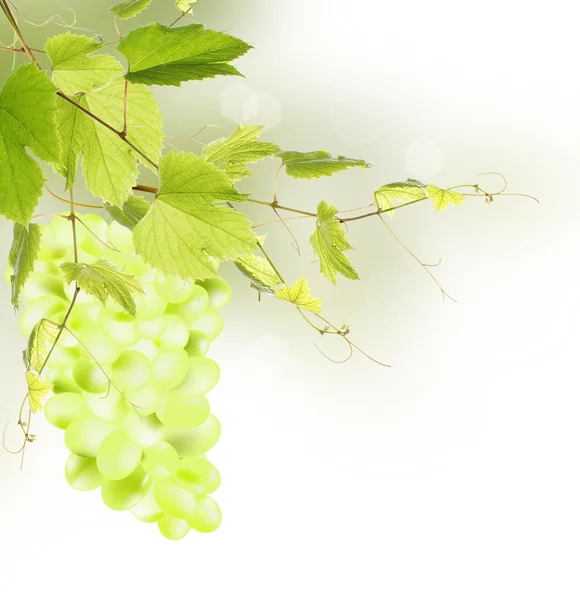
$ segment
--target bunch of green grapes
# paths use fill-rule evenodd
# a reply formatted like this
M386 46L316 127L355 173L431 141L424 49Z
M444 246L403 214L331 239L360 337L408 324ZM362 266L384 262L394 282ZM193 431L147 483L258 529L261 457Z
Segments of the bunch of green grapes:
M222 331L223 319L217 311L229 301L232 291L223 279L210 279L193 284L174 277L166 277L151 269L134 253L131 232L114 221L110 224L95 214L81 215L82 225L77 221L78 262L90 263L105 257L125 273L136 276L145 293L136 296L137 312L133 318L109 298L104 305L92 296L81 291L67 320L67 327L50 356L43 375L54 389L44 408L46 419L54 426L65 431L64 442L71 453L65 468L67 482L77 491L100 489L103 502L114 511L130 510L141 522L156 522L162 534L169 539L182 539L189 531L212 532L221 524L221 511L210 495L220 486L220 473L204 454L214 446L220 434L220 423L211 413L206 394L217 384L220 374L218 364L206 356L210 344ZM74 296L75 284L66 285L59 264L74 260L71 221L56 216L44 230L36 267L21 293L26 304L20 319L22 333L28 337L36 323L44 317L60 325Z

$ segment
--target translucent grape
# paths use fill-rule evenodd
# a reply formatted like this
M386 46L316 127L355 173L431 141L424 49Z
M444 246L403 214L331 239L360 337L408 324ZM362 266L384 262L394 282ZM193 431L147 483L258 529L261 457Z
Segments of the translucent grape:
M144 355L134 350L125 350L111 366L112 379L117 387L124 391L136 391L142 389L147 383L151 376L151 363Z
M60 216L52 219L49 226L49 232L52 239L56 245L63 246L68 249L73 247L73 229L71 223L68 219L68 212L63 212ZM77 242L80 246L85 242L88 235L90 235L84 227L76 227L76 236Z
M198 285L193 285L191 289L191 297L185 302L181 304L169 304L167 308L167 312L176 315L183 319L186 323L190 323L207 309L209 300L208 295L205 289Z
M104 334L115 344L122 347L127 347L132 346L137 343L139 339L135 319L125 312L101 311L99 319L99 326Z
M107 237L111 247L122 254L130 254L134 253L134 250L131 231L113 220L109 225L108 233Z
M46 366L50 369L58 370L67 368L77 360L80 356L79 348L73 346L69 347L58 345L52 351Z
M230 300L232 295L232 291L230 286L223 278L212 278L196 282L208 292L209 300L209 308L213 310L218 310L224 307Z
M173 391L174 395L183 397L203 395L212 389L216 385L219 380L220 374L220 369L216 362L206 357L194 357L190 359L190 364L188 372L185 378Z
M213 447L219 438L221 431L220 423L214 415L210 415L201 425L193 429L175 430L171 430L167 431L165 439L169 443L176 449L180 457L198 456L205 453Z
M187 344L184 349L190 357L205 356L208 352L210 343L209 340L205 334L199 331L194 331L190 330L189 339Z
M209 533L214 531L220 526L222 519L222 514L218 504L209 496L197 496L196 506L195 510L191 513L187 515L186 519L189 526L196 531L204 533Z
M140 520L147 523L152 523L157 521L163 517L164 512L158 505L154 498L153 488L150 488L145 497L130 511Z
M204 395L189 397L177 396L169 392L156 413L161 422L165 424L168 428L179 429L187 429L196 427L202 424L208 418L210 411L210 407L207 399Z
M149 320L154 319L163 315L167 307L167 302L160 297L156 292L155 287L153 283L146 283L141 286L144 293L136 296L135 301L137 308L137 318L141 320Z
M44 407L44 414L49 423L60 429L67 429L72 422L88 414L88 408L83 396L77 393L65 392L63 393L57 393L47 400Z
M163 315L153 319L147 320L138 319L136 322L136 331L138 336L147 340L158 340L165 332L168 325L168 319Z
M68 249L67 245L62 245L57 243L47 235L42 234L41 243L37 257L38 261L46 265L50 265L57 261L61 261L66 256ZM58 270L56 274L61 271Z
M155 481L153 486L155 499L160 508L172 516L179 519L184 518L195 510L196 501L193 495L178 485L174 480L162 478Z
M27 304L20 317L20 329L24 336L28 338L33 328L41 319L46 318L52 320L52 317L60 312L65 311L68 307L66 301L61 298L54 296L42 296Z
M212 310L208 310L191 322L189 326L191 330L203 333L207 337L209 341L215 340L219 335L223 329L224 323L223 318L219 313Z
M185 321L176 315L169 314L164 317L167 321L166 329L163 334L158 338L158 344L168 351L172 349L176 350L183 349L187 344L189 337L189 330Z
M90 458L79 456L75 454L71 454L66 464L65 471L65 476L67 481L71 487L79 491L87 491L95 489L101 485L103 478L97 467L95 458Z
M190 366L189 355L183 350L169 351L161 352L153 362L152 367L152 383L161 389L166 390L170 390L180 384L184 379L188 372Z
M141 460L143 450L132 441L124 430L118 429L109 434L102 442L98 450L96 458L97 467L100 473L106 478L110 480L119 480L129 476L137 467Z
M103 421L92 415L82 416L71 423L68 427L65 434L65 443L67 447L72 453L85 457L96 457L100 446L103 440L115 429L115 425Z
M72 369L67 370L58 372L57 376L52 380L53 386L52 390L55 395L58 394L69 392L80 394L84 391L77 385L72 376Z
M163 438L165 430L163 424L159 421L155 415L143 416L131 410L124 421L122 425L129 438L137 445L143 448L147 448L158 444Z
M140 465L136 470L127 477L120 480L104 480L101 489L101 494L104 504L112 509L121 511L131 509L141 502L148 492L151 485L151 478Z
M157 522L159 530L167 539L176 541L185 537L190 530L190 527L186 521L181 519L176 519L169 515L165 515Z
M174 447L170 444L166 442L161 442L153 447L145 450L142 463L143 468L151 475L160 478L168 478L173 476L177 470L180 464L179 457Z
M74 330L76 334L83 344L80 348L80 354L89 359L95 359L100 363L109 364L117 360L123 350L123 346L111 340L99 325L93 321L87 321L79 328Z
M197 495L204 495L213 493L219 487L221 479L217 468L211 463L204 458L194 457L188 457L180 460L178 468L175 474L175 481L182 487L191 493Z
M92 413L104 421L114 423L118 423L126 418L130 410L130 407L127 401L117 390L111 389L106 395L100 395L84 394L84 398L87 406Z
M77 224L77 229L82 227L87 233L86 238L79 244L82 250L100 259L105 251L105 245L107 241L108 233L108 225L106 221L98 215L89 213L89 214L78 215L83 224ZM92 234L88 232L87 228L91 230Z
M150 415L156 411L162 402L163 392L152 386L147 386L138 391L129 393L131 402L137 410L140 416L142 417Z
M23 299L27 302L32 302L36 299L42 296L54 296L66 300L62 278L51 274L39 272L32 272L29 276L21 292Z
M93 360L86 357L80 357L75 363L72 371L75 382L84 390L92 394L103 394L109 387L109 381L107 377Z
M188 282L174 275L170 275L166 276L160 273L156 275L154 282L155 289L158 295L169 303L178 304L185 302L192 296L192 285Z

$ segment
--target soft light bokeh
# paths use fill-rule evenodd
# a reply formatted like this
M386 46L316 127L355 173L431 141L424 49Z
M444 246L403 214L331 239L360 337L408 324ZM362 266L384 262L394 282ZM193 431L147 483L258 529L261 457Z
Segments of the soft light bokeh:
M191 535L178 544L164 541L154 527L104 508L98 494L70 491L62 474L67 453L60 433L37 417L34 430L40 440L29 447L23 473L15 456L0 454L0 565L2 598L45 596L72 599L174 596L263 600L341 598L410 600L577 599L580 521L577 355L578 319L578 173L580 162L580 88L577 70L577 26L563 0L542 7L511 0L475 4L450 0L395 3L331 0L201 0L194 14L200 22L243 38L256 48L237 63L247 79L224 78L155 90L166 118L166 135L177 142L204 125L211 126L179 148L197 152L203 143L232 131L240 120L268 126L264 137L287 149L329 151L370 161L375 167L316 182L280 180L279 202L312 208L323 198L343 209L367 203L378 185L410 176L442 186L479 182L493 191L502 181L479 173L499 170L509 181L509 191L532 194L542 201L506 196L489 205L476 198L438 214L427 204L403 210L391 221L395 233L425 262L443 261L433 272L458 303L444 302L430 277L399 247L377 220L352 223L348 230L362 282L340 281L336 288L319 278L308 245L312 222L295 221L292 229L303 244L300 258L280 224L265 228L272 254L289 279L307 272L332 321L351 324L353 341L393 368L381 368L358 355L342 366L327 361L314 346L317 342L334 358L343 358L344 348L313 333L291 309L266 299L261 302L231 267L224 272L236 290L233 302L224 312L228 325L210 353L222 366L222 380L209 399L223 426L222 439L209 455L224 476L217 498L225 514L221 530L209 536ZM1 323L0 372L3 389L0 420L12 448L19 442L14 420L24 389L20 352L24 345L5 285L0 287ZM77 15L77 24L115 39L107 1L66 0ZM270 200L276 164L272 161L256 167L257 177L240 186L258 199ZM26 18L40 23L55 12L70 16L53 0L13 0ZM157 0L139 23L173 20L172 2ZM53 25L40 29L22 26L35 42L65 30ZM0 224L2 256L10 245L10 225ZM255 222L272 220L267 209L249 208ZM7 74L13 56L1 53L0 71ZM10 42L8 27L0 24L0 40Z

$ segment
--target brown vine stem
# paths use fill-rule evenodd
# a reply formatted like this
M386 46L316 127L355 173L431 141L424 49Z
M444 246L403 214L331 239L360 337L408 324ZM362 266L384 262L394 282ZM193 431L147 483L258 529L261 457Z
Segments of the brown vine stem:
M19 41L24 51L27 55L30 60L31 61L38 65L37 61L31 50L27 44L24 39L17 23L6 0L0 0L0 6Z
M159 192L159 189L154 187L137 184L132 189L136 191L141 191L146 193L150 193L156 196Z
M73 206L77 207L95 209L104 209L103 205L96 206L98 205L92 205L75 202ZM44 186L48 193L56 199L68 205L70 205L69 201L59 196L53 192L46 185Z

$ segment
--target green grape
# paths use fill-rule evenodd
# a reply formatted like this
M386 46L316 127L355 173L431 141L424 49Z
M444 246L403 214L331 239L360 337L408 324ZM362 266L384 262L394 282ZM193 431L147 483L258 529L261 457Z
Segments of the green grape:
M140 339L137 343L130 348L129 349L138 351L147 357L151 363L156 359L160 351L158 347L152 340Z
M20 329L24 336L28 338L34 327L40 320L44 318L52 320L59 312L66 311L68 307L66 301L61 298L54 296L42 296L27 304L20 317Z
M169 392L156 413L160 421L170 429L188 429L196 427L202 424L208 418L210 411L210 407L207 398L203 395L191 397L176 396Z
M169 314L165 316L167 323L166 328L163 334L158 338L157 343L166 350L174 349L175 350L183 349L187 344L189 337L189 330L184 320L175 315Z
M22 290L22 298L27 302L32 302L36 299L43 296L55 296L64 300L68 299L67 298L64 291L64 284L63 279L51 274L38 272L31 272Z
M130 400L141 417L147 416L153 414L159 407L162 401L163 392L152 386L149 385L136 392L131 392Z
M70 346L72 347L61 346L58 344L51 353L47 363L47 367L55 371L68 368L72 364L80 357L80 352L78 347Z
M68 212L62 212L60 216L52 219L48 228L52 239L56 245L63 246L68 249L72 248L74 244L73 237L73 229L71 223L68 218ZM85 241L88 235L90 235L84 227L76 227L76 236L77 244L82 245Z
M136 324L136 330L139 337L149 340L158 340L165 332L169 323L165 316L160 316L154 319L146 320L137 319Z
M81 325L83 326L72 329L82 342L80 346L80 354L86 358L95 360L102 364L109 364L115 362L118 358L123 350L123 346L111 340L105 333L96 321L87 321Z
M36 261L34 266L35 270L34 272L39 273L47 274L55 276L61 280L63 275L58 265L53 262L48 262L43 259L39 256Z
M120 253L129 255L134 253L134 250L132 238L132 232L128 229L121 225L116 221L112 221L109 225L108 234L108 240L111 247Z
M224 307L230 300L232 295L232 291L230 286L223 278L209 278L209 279L198 281L197 284L203 287L208 292L209 300L209 308L213 310L218 310Z
M98 215L89 213L78 216L86 227L80 225L88 234L84 240L79 245L82 250L95 257L101 258L104 252L108 234L108 225L106 221ZM87 228L91 230L92 234L88 232Z
M75 382L85 391L92 394L102 394L108 390L109 386L109 381L106 376L99 367L93 360L86 357L80 357L75 363L72 371Z
M184 349L190 357L205 356L208 352L210 343L206 335L200 331L196 331L190 330L189 339L187 344Z
M168 478L173 476L179 467L180 461L177 452L173 446L166 442L161 442L155 446L145 450L142 462L143 468L151 475L160 478Z
M222 514L218 504L210 496L202 495L197 497L196 508L193 512L187 515L186 520L190 527L198 532L207 533L213 532L220 526L222 519Z
M198 285L193 285L191 289L191 296L186 302L179 304L169 304L167 307L167 313L176 315L183 319L187 323L189 323L202 314L208 308L208 295L205 289Z
M161 352L152 364L152 383L161 389L166 390L170 390L180 384L186 376L189 369L190 363L188 354L183 350L167 351Z
M82 395L78 393L65 392L63 393L56 393L47 400L44 407L44 413L48 422L60 429L66 430L72 422L88 414L88 407Z
M221 431L220 423L214 415L209 415L205 422L196 428L180 430L171 430L167 431L165 438L177 451L180 457L198 456L205 453L213 447L219 438Z
M96 416L104 421L112 423L119 423L125 419L130 411L130 407L127 401L117 390L110 389L107 394L103 395L84 394L85 401L90 411Z
M134 298L137 308L137 318L140 320L151 320L161 316L164 314L167 307L167 302L160 297L156 292L155 287L153 283L143 283L142 288L144 293L138 295Z
M124 391L136 391L142 389L150 379L151 375L151 364L147 357L135 350L125 350L111 366L112 379L115 383L115 385Z
M208 392L219 382L220 370L216 362L206 357L192 357L190 361L189 369L186 378L173 390L174 396L187 397L192 397L202 395Z
M101 494L104 504L112 509L121 511L131 509L141 502L149 490L151 485L151 479L141 466L138 466L135 471L125 478L120 480L104 480L101 487Z
M134 411L130 411L122 425L129 438L137 445L143 448L148 448L157 444L163 439L164 433L164 426L155 415L142 416Z
M196 501L195 496L179 486L176 482L169 479L162 478L155 481L153 485L155 499L160 508L172 516L179 519L184 518L195 510L195 505Z
M176 519L171 516L166 514L157 522L159 530L163 536L170 540L175 541L182 539L189 533L190 527L186 521L181 519Z
M193 457L189 457L181 459L175 477L176 482L182 487L194 495L205 495L213 493L219 487L221 480L220 475L216 467L205 458Z
M132 346L138 342L139 336L134 318L124 312L101 311L98 323L104 335L108 337L114 344L124 347Z
M115 430L115 425L103 421L92 415L86 415L76 419L71 423L66 430L65 437L65 443L67 447L72 453L85 457L96 457L100 446L103 440L111 433Z
M210 310L208 310L191 322L189 326L192 331L196 331L205 334L209 341L214 341L219 335L223 329L224 324L223 317L217 312Z
M53 385L52 391L55 395L58 394L70 392L78 394L83 394L83 390L77 385L72 376L72 369L68 369L64 371L58 371L56 377L53 378L51 382Z
M65 476L67 481L71 487L79 491L87 491L95 489L101 485L103 479L101 473L98 471L95 458L90 458L79 456L75 454L71 454L67 461L65 469Z
M106 478L110 480L120 480L130 475L137 467L140 463L142 456L142 449L132 442L132 441L124 430L118 429L109 434L102 442L98 450L96 458L97 467L100 473Z
M54 266L55 261L62 262L62 260L66 255L68 250L67 246L56 243L49 235L46 235L46 228L43 227L43 233L39 250L37 257L37 264L41 263L45 265L50 265ZM57 266L55 275L62 275ZM36 265L35 266L35 270L37 270Z
M176 304L180 304L187 301L192 295L192 287L190 283L174 275L165 275L157 273L154 282L155 289L158 295L169 303Z
M154 498L153 488L151 488L141 502L130 511L140 520L147 523L152 523L157 521L163 517L164 512L158 505Z

